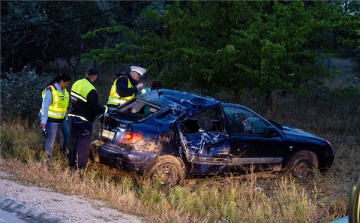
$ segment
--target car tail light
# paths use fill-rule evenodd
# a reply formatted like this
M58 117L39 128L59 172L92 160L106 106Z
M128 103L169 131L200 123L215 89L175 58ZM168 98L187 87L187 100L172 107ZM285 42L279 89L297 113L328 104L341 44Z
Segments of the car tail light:
M119 141L119 143L128 144L130 144L135 143L139 141L143 138L142 134L138 133L130 132L124 132Z

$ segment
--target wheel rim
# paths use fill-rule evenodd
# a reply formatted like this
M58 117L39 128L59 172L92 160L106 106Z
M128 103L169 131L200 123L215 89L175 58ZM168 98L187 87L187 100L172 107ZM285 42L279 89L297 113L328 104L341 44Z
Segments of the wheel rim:
M172 166L166 165L161 165L156 172L155 177L158 177L160 184L165 185L167 185L175 182L176 180L176 174Z
M298 177L298 178L302 178L306 177L309 173L309 168L307 164L302 162L303 163L300 163L295 167L293 171L294 175Z

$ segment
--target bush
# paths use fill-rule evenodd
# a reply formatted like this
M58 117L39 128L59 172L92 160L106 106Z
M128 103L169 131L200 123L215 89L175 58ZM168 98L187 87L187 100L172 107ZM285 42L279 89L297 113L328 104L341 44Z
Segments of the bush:
M41 107L42 99L41 93L46 86L46 84L50 82L51 78L49 75L45 75L39 76L35 70L31 70L28 66L25 66L21 72L15 73L11 70L2 75L0 80L1 88L1 113L3 117L20 117L23 119L27 118L29 121L33 121L37 119Z

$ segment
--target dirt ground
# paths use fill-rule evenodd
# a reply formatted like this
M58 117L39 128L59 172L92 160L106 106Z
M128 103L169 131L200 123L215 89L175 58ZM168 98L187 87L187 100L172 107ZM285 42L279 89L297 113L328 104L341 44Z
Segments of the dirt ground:
M128 223L132 222L139 223L145 221L139 217L123 213L107 207L107 205L99 201L73 195L66 195L55 192L49 189L23 185L14 181L14 177L1 170L0 171L0 194L15 199L20 202L27 204L70 221L72 222L85 223L83 222L92 223L90 222L103 223L113 222Z

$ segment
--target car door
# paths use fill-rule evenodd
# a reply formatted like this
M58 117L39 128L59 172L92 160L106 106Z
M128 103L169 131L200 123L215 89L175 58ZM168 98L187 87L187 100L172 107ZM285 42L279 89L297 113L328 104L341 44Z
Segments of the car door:
M276 129L270 123L254 112L244 107L239 107L223 106L225 117L229 126L229 135L230 153L232 157L231 164L232 165L261 164L277 164L282 162L286 150L286 146L284 142L283 137L280 131L276 130L275 134L270 135L265 133L268 128Z
M228 165L229 161L229 148L230 148L227 134L224 133L224 128L223 121L221 115L221 111L219 107L193 115L182 123L182 130L180 131L182 144L184 149L184 152L189 162L193 163L202 164L224 165Z

